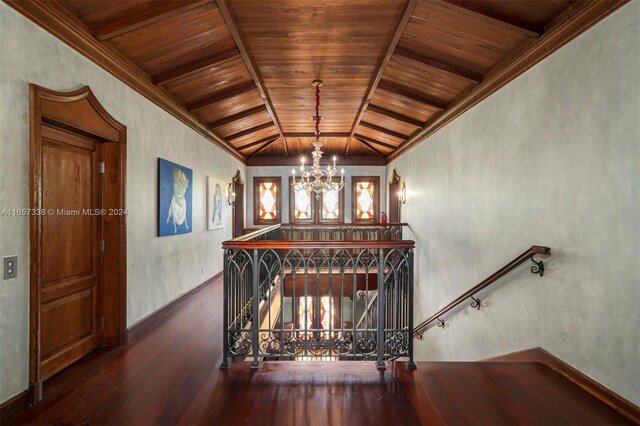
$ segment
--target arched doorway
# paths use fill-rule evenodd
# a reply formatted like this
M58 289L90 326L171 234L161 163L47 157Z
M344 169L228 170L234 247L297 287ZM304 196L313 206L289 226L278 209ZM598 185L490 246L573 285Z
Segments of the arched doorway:
M118 345L126 342L126 217L125 192L126 160L126 127L114 119L101 105L88 87L69 92L57 92L30 84L30 208L39 214L30 215L30 386L32 402L42 400L42 382L99 347L106 345Z
M233 238L235 238L243 235L245 222L244 215L245 208L244 207L244 187L245 185L241 177L239 169L236 174L232 179L231 185L231 189L235 196L235 200L232 206L232 222Z

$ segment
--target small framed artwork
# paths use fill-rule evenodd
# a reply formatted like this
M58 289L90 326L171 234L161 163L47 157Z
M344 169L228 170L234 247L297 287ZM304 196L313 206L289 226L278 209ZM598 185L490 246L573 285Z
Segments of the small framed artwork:
M207 229L212 230L224 228L225 224L225 210L223 202L224 199L223 194L224 183L220 180L212 177L207 177Z
M192 200L193 174L191 169L185 167L169 161L159 158L158 161L158 236L165 236L190 233L192 229Z

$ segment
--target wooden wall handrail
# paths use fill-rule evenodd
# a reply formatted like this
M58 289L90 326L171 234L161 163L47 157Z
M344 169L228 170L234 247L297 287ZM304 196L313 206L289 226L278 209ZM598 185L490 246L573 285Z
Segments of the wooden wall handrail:
M414 336L420 336L426 329L429 324L435 321L464 301L469 299L473 295L487 287L523 263L532 258L533 255L550 255L552 250L548 247L534 245L515 258L497 271L458 297L424 321L414 328Z
M222 249L258 249L262 250L273 249L313 249L317 248L328 249L394 249L399 248L406 249L415 247L415 242L411 240L344 240L340 241L302 240L272 240L250 241L242 241L234 239L223 242Z

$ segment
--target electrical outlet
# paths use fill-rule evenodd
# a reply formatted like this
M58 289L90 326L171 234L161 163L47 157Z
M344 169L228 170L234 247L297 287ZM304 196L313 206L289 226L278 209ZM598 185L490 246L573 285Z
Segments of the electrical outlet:
M12 256L10 257L5 257L3 264L4 265L3 270L4 271L3 276L4 280L12 279L17 277L17 256Z

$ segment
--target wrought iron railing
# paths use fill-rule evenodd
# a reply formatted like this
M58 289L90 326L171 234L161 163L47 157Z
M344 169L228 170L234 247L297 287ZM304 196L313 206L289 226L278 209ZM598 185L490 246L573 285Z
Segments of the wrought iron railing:
M262 359L294 360L298 359L375 360L379 369L385 368L385 360L409 357L409 366L413 369L413 241L401 240L401 224L361 227L356 226L318 227L290 225L278 225L223 243L224 253L224 357L221 368L229 367L229 357L241 357L252 360L252 367L259 367ZM347 240L311 239L326 236L351 238Z

